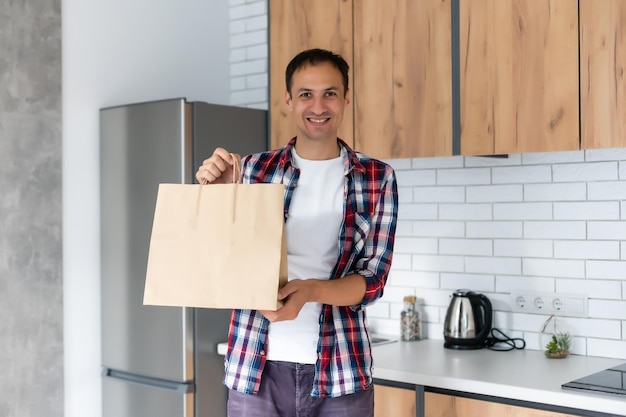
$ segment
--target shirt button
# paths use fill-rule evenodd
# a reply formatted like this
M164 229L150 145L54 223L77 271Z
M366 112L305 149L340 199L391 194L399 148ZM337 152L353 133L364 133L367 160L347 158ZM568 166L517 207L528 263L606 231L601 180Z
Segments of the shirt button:
M264 356L265 355L265 351L263 350L261 350L260 353L261 356Z

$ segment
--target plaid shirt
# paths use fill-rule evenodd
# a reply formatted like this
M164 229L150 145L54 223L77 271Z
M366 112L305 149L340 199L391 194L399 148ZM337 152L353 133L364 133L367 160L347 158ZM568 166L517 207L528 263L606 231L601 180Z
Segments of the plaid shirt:
M315 397L336 397L367 389L372 383L372 364L371 347L366 325L365 307L381 297L391 264L398 205L395 173L389 165L355 152L339 139L338 144L346 150L344 162L345 187L344 219L339 234L339 255L330 277L336 279L357 272L366 278L366 292L359 306L338 306L322 305L315 377L311 395ZM255 310L233 310L230 325L226 358L224 384L231 389L250 394L258 393L267 350L268 320ZM272 151L246 156L242 161L242 177L244 183L281 183L286 185L284 211L286 221L288 216L291 199L299 177L299 170L293 165L292 152L296 139L294 137L285 147Z

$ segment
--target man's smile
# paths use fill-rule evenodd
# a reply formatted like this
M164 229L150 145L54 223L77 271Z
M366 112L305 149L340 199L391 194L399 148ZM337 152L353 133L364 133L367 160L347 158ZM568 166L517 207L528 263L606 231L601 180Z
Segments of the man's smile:
M312 123L317 124L322 124L330 120L330 118L329 117L323 118L319 118L307 117L307 120Z

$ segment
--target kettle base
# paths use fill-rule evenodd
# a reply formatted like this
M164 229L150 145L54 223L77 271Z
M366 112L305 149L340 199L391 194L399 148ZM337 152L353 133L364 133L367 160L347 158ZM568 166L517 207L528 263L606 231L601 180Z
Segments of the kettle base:
M444 342L444 348L460 350L472 350L481 349L485 347L485 343L461 343L459 344L451 342Z

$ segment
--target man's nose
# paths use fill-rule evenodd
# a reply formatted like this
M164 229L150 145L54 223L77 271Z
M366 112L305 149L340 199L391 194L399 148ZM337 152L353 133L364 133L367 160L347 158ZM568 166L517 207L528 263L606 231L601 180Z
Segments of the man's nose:
M326 105L325 101L323 97L314 97L310 108L311 111L318 115L324 113L326 110Z

